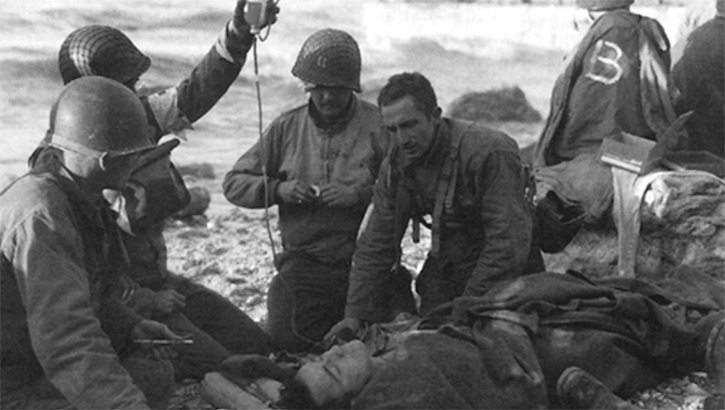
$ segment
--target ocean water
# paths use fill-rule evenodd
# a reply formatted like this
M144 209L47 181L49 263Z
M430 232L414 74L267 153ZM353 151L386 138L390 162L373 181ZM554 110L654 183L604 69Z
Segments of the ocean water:
M266 41L258 43L256 76L252 52L239 78L218 104L187 133L188 140L173 152L173 160L178 163L208 162L220 176L258 137L258 116L255 80L260 84L264 127L281 112L307 100L290 71L303 41L316 30L327 27L346 30L359 41L363 60L363 97L373 102L377 92L388 77L396 72L416 70L428 76L437 91L440 105L445 111L452 101L463 93L516 85L522 88L535 108L546 117L550 92L565 55L582 34L573 29L574 10L570 7L542 6L492 6L479 3L334 0L280 0L281 12ZM3 12L0 16L0 187L25 172L27 157L46 131L50 106L62 87L57 68L57 52L64 38L74 29L87 24L106 24L122 29L152 60L152 67L141 79L141 87L170 87L182 80L211 46L234 9L234 0L35 0L3 0ZM672 37L683 11L677 8L641 10L661 20ZM508 131L521 145L535 141L539 124Z

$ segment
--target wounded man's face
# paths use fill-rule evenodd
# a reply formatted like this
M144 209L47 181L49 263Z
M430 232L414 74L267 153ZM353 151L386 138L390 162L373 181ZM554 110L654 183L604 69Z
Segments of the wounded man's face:
M334 346L318 358L303 365L298 372L296 377L310 389L313 398L317 403L322 405L329 402L346 396L351 397L359 393L372 376L372 364L371 359L363 343L355 340L341 346Z

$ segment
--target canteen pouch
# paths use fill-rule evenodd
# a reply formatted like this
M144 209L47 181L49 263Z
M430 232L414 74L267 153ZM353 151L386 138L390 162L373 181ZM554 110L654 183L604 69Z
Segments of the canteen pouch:
M549 191L546 195L535 207L535 220L537 225L536 230L540 247L543 252L548 253L555 253L563 251L576 235L584 222L585 212L582 207L575 205L566 205L553 191Z
M169 152L179 144L179 140L172 140L141 156L138 166L132 174L123 192L126 212L131 231L135 234L158 224L168 217L184 208L190 201L190 195L180 174L171 161Z

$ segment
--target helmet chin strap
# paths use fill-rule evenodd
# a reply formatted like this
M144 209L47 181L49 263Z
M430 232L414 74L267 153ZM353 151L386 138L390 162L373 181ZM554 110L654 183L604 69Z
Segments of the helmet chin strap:
M99 166L102 171L107 171L106 162L108 152L103 152L90 148L84 146L59 136L48 131L48 138L47 142L49 146L60 149L64 151L68 151L90 157L96 157L99 165Z
M88 156L98 158L99 164L102 170L106 171L106 161L110 158L139 153L156 148L155 146L152 146L144 148L139 148L122 151L100 151L86 146L70 140L52 132L51 130L47 130L45 141L48 145L65 151L69 151Z
M48 145L65 151L69 151L88 156L99 157L99 158L103 157L106 153L92 148L90 148L56 134L49 130L46 134L46 141Z

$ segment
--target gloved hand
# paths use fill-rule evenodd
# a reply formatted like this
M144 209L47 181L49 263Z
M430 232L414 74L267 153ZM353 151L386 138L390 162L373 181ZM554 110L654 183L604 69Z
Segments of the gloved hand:
M238 0L234 12L233 18L226 26L220 39L220 42L232 58L234 62L241 64L245 62L247 54L254 43L255 36L250 32L251 28L244 17L244 9L246 4L246 0ZM270 24L276 21L276 7L271 2L273 9L268 9L269 15L269 20Z
M243 65L247 54L254 42L255 36L250 32L251 28L249 24L244 17L244 9L246 4L246 0L237 0L233 18L227 25L220 40L224 47L235 62ZM274 3L270 1L267 7L267 18L264 27L274 24L276 22L279 9Z
M240 36L248 34L251 28L249 24L244 17L244 9L246 5L246 0L238 0L236 4L232 21L233 30ZM262 28L273 25L277 20L277 15L280 10L278 6L270 0L267 4L266 21Z
M314 202L318 199L313 188L305 182L300 180L288 180L280 183L277 187L276 196L278 200L285 203L302 205L303 204L309 204Z
M356 190L354 187L350 187L337 183L330 183L320 187L320 199L323 204L327 206L341 208L354 206L358 201L358 195Z

